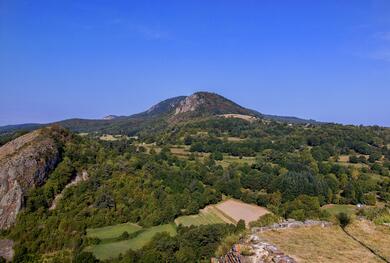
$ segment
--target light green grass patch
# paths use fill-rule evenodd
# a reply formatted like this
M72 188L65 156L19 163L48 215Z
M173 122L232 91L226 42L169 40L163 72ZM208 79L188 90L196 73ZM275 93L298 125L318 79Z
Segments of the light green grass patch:
M193 225L195 226L213 224L225 223L218 215L211 211L201 211L200 213L196 215L182 216L176 219L175 222L177 225L181 224L184 226L189 226Z
M86 248L85 251L89 251L93 253L98 260L104 260L117 257L121 254L123 254L130 249L135 250L141 249L145 245L152 239L155 234L165 232L169 233L172 236L176 235L176 228L174 224L164 224L166 225L161 225L153 227L148 228L144 231L134 238L127 240L120 241L102 244L94 245Z
M101 239L106 239L119 237L122 233L126 231L130 234L142 229L142 227L138 225L131 223L126 223L122 224L119 224L111 226L103 227L99 228L87 229L87 237L93 237Z
M343 212L349 215L351 215L355 214L356 210L356 206L354 205L350 205L334 204L330 204L322 207L322 209L323 209L329 212L330 214L335 216L340 213Z

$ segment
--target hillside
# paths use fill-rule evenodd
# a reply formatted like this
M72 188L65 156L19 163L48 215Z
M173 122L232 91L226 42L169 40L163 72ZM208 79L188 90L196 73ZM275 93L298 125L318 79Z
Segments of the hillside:
M59 121L54 123L77 132L94 132L117 133L133 135L142 130L155 126L156 119L162 122L172 122L183 121L194 118L204 117L225 114L236 114L254 116L261 118L283 122L304 124L309 123L313 124L320 123L313 120L306 120L294 117L287 117L271 115L265 115L251 109L247 109L220 95L208 92L197 92L189 96L180 96L171 98L163 101L153 106L146 111L136 114L125 116L109 115L102 119L82 119L78 118ZM25 130L29 131L51 124L21 124L19 125L12 125L0 127L0 135L6 135L21 130Z

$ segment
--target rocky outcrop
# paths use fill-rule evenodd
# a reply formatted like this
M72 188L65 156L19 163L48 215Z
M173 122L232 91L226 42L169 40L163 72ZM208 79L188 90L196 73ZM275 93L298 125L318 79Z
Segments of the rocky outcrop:
M11 261L13 257L14 254L13 245L14 244L12 240L6 239L0 239L0 257L1 257L7 260L7 261Z
M246 238L241 240L239 244L235 244L229 252L225 256L218 258L214 258L210 261L213 263L278 263L296 263L295 259L287 255L286 255L275 246L262 240L256 235L251 235Z
M262 232L265 231L272 230L287 229L291 228L308 227L317 225L323 227L327 227L332 226L332 223L327 221L313 220L298 221L293 219L289 219L279 223L275 223L271 225L262 227L253 227L252 229L252 233Z
M53 170L60 159L59 145L59 141L64 139L64 131L59 128L47 128L34 131L18 138L6 144L0 148L0 229L7 229L15 222L17 214L23 206L24 198L29 189L43 184L47 178L49 173Z
M50 210L54 210L57 206L58 203L61 199L63 195L65 190L70 187L76 185L80 183L80 182L87 181L89 178L87 171L82 171L81 175L79 172L77 175L71 182L67 184L61 192L62 193L57 194L54 199L49 209Z
M316 226L327 227L332 226L332 223L325 221L312 220L300 221L289 219L282 222L262 227L253 227L251 230L252 234L247 236L234 245L230 251L220 258L214 258L210 261L213 263L296 263L295 259L285 254L274 245L263 240L256 234L265 231L285 229Z

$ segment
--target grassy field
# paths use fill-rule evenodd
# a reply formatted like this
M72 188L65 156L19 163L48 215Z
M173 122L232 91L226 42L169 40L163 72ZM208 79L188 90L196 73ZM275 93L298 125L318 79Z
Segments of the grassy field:
M296 259L298 262L305 263L333 263L337 262L350 263L363 262L367 263L376 262L383 262L363 246L345 234L339 226L327 227L323 228L319 226L312 226L314 227L298 228L292 228L290 229L267 231L257 235L279 247L282 251Z
M172 236L176 235L176 226L173 224L167 224L163 225L152 227L146 229L134 238L127 240L118 241L114 242L100 244L91 246L86 248L85 251L89 251L93 253L97 258L101 260L105 260L110 258L114 258L124 253L131 248L131 249L136 250L141 248L145 245L152 239L155 234L163 232L167 232Z
M381 225L376 225L372 222L367 220L355 220L354 222L346 227L346 231L356 238L358 240L375 251L378 254L390 261L390 227Z
M344 205L334 204L330 204L322 207L322 209L326 210L327 211L334 216L341 212L343 212L349 215L354 215L357 210L356 206L354 205Z
M220 213L213 205L209 206L204 209L200 210L199 214L195 215L183 216L180 217L175 220L176 225L182 224L184 226L196 225L194 226L211 224L226 223L234 223L229 219L225 216Z
M106 239L119 237L122 233L126 231L130 234L142 229L142 227L132 223L125 223L123 224L117 224L117 225L98 228L91 229L87 229L87 237L95 237L101 239Z

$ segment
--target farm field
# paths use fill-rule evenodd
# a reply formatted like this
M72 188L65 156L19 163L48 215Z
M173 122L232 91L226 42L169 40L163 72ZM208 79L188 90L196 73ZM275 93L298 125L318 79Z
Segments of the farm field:
M176 235L176 226L173 224L164 224L166 225L161 225L148 228L135 237L127 240L116 241L107 243L102 242L102 244L94 245L86 248L85 251L91 252L100 260L105 260L110 258L114 258L124 253L131 248L131 249L136 250L141 248L145 245L152 239L155 234L165 232L169 233L172 236Z
M274 244L285 253L291 256L299 262L304 263L330 263L339 262L348 263L363 262L368 263L383 262L366 248L351 238L338 226L327 227L323 228L319 226L312 226L314 227L295 228L262 232L259 236L269 242ZM382 233L382 237L386 234Z
M182 224L184 226L188 226L193 225L195 226L211 224L226 223L235 223L234 221L230 219L226 216L216 209L214 205L210 205L205 208L201 210L200 210L199 214L195 215L183 216L180 217L175 220L176 225Z
M112 226L103 227L99 228L87 229L87 237L95 237L101 239L115 238L120 236L122 233L126 231L130 234L142 229L142 227L138 225L131 223L126 223L122 224L119 224Z
M227 200L222 202L216 205L215 207L224 214L228 215L231 218L236 222L237 222L242 219L246 221L247 226L250 222L255 221L260 217L270 212L266 209L266 208L251 204L249 204L233 199L229 199Z

